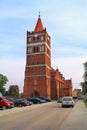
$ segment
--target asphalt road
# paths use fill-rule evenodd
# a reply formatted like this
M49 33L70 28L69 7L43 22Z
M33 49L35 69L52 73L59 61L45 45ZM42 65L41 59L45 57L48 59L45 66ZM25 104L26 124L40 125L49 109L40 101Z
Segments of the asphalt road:
M70 112L71 112L73 108L61 108L61 105L55 102L50 102L52 103L48 103L35 105L30 106L21 108L14 108L10 110L0 111L0 130L58 130L58 129L62 123L66 118Z

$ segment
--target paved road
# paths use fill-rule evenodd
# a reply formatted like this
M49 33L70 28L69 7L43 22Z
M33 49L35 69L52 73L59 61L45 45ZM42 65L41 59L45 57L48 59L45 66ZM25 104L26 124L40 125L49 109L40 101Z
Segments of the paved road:
M75 106L72 110L70 114L68 116L64 121L62 125L59 127L61 128L57 130L87 130L87 108L85 106L83 101L82 100L78 100L78 101Z
M53 102L51 103L38 105L34 105L24 108L19 108L15 109L15 108L11 110L7 110L4 112L5 111L0 112L1 113L0 120L0 130L58 130L59 127L62 123L72 110L72 108L61 108L60 104Z

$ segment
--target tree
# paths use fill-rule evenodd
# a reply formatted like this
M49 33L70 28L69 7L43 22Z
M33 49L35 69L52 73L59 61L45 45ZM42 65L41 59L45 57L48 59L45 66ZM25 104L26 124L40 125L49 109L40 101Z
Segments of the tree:
M8 92L9 96L19 96L19 89L18 85L11 85L9 88Z
M84 65L84 70L83 79L84 81L80 83L80 84L82 88L83 93L86 94L87 92L87 62L86 62L82 64Z
M83 74L84 81L86 81L87 83L87 62L85 62L84 65L84 76Z
M5 75L1 74L0 75L0 91L2 94L3 95L4 95L6 90L5 89L4 87L8 81L7 77Z
M81 82L80 85L82 88L83 95L84 94L86 94L86 91L84 85L85 87L85 83L83 82Z

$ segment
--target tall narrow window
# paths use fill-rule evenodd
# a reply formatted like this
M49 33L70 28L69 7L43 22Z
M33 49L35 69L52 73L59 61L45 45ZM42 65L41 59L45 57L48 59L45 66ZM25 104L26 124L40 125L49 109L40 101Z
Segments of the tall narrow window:
M41 40L44 40L44 38L45 37L41 36Z
M28 53L32 53L32 48L30 48L32 47L28 48Z
M29 37L28 41L31 42L31 38Z
M34 48L34 52L38 52L38 47L36 45Z
M40 46L40 52L44 51L44 46Z

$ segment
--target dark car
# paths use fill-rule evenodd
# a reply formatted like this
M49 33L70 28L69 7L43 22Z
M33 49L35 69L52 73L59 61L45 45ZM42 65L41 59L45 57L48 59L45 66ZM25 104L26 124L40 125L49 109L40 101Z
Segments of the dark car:
M24 106L28 106L32 104L32 103L26 100L27 99L22 99L18 98L20 99L13 99L14 101L14 106L20 106L18 107Z
M62 98L59 98L57 101L57 103L62 103Z
M34 104L46 103L45 102L45 100L42 100L38 98L28 98L26 99Z
M83 99L81 94L80 93L77 97L78 100L82 100Z
M38 97L42 100L45 100L45 102L51 102L51 100L45 97Z

